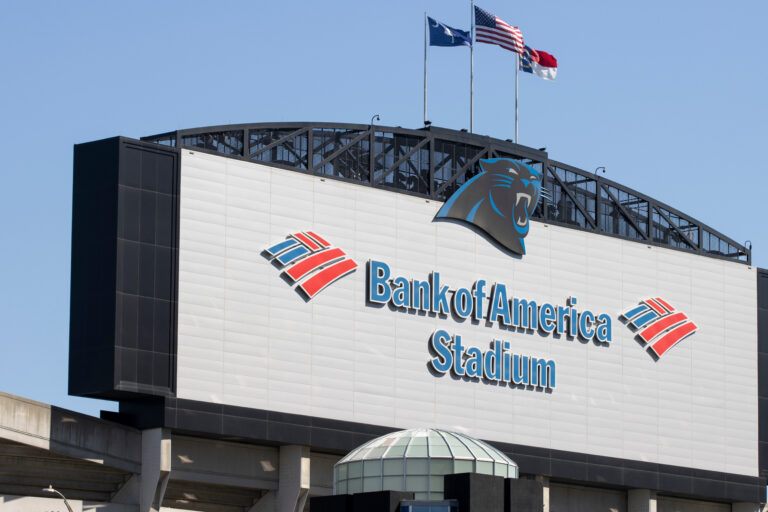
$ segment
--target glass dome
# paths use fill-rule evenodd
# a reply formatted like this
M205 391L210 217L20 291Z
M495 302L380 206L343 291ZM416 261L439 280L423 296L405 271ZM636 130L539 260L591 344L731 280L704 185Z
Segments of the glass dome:
M353 494L363 492L389 490L414 492L414 499L443 500L443 475L470 472L513 478L518 478L518 468L515 462L498 450L484 442L460 433L435 429L420 428L400 431L381 436L351 451L334 466L334 494Z

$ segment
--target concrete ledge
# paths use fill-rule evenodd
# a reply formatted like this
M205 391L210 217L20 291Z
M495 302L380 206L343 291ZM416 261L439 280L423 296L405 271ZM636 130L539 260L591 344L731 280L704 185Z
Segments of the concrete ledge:
M124 471L136 473L140 471L141 462L140 457L141 433L136 429L79 413L62 409L24 398L0 392L0 438L22 444L47 450L52 453L83 459L112 467Z

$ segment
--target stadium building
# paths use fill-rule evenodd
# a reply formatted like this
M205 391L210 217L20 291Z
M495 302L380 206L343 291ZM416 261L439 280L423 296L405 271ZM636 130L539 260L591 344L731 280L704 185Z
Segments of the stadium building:
M762 511L768 467L768 272L751 266L751 250L680 211L598 174L551 160L547 152L484 136L433 127L416 130L370 125L322 123L263 123L181 130L136 140L118 137L75 146L74 167L69 393L119 402L119 411L94 418L9 395L0 396L0 506L4 510L64 510L63 500L44 488L53 485L77 512L94 509L123 512L175 509L208 512L414 510L679 511Z

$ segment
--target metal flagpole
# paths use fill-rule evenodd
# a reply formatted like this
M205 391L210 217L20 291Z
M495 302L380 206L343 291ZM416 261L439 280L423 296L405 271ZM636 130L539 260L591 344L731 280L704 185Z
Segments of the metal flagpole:
M515 81L515 139L515 143L519 144L518 123L518 76L520 64L520 56L519 52L516 56Z
M426 126L427 116L427 42L428 20L426 10L424 16L425 25L424 26L424 107L423 105L424 111L423 113L424 117L424 123Z
M474 61L473 56L475 37L475 27L474 4L474 0L471 0L471 28L470 35L472 40L470 47L470 128L469 132L473 134L473 103L474 81Z

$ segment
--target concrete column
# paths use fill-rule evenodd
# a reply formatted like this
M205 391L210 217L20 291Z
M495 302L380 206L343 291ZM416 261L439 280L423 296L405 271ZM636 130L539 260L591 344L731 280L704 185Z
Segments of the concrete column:
M628 512L657 512L657 503L655 491L644 489L630 489L627 493L627 508Z
M535 480L542 483L543 503L543 512L549 512L550 508L550 485L549 478L546 476L539 475L535 477Z
M171 467L171 442L170 433L160 428L142 430L142 449L140 485L140 512L159 512L170 475Z
M112 503L131 505L138 507L140 503L141 483L141 478L139 474L133 474L116 492L112 497L111 502Z
M280 447L278 472L279 476L278 489L274 501L274 512L299 512L303 511L310 487L310 452L308 446L286 445Z
M732 512L760 512L761 508L759 504L755 503L742 502L738 503L732 503Z
M248 512L275 512L276 505L275 503L276 491L269 491L264 495L250 508Z

